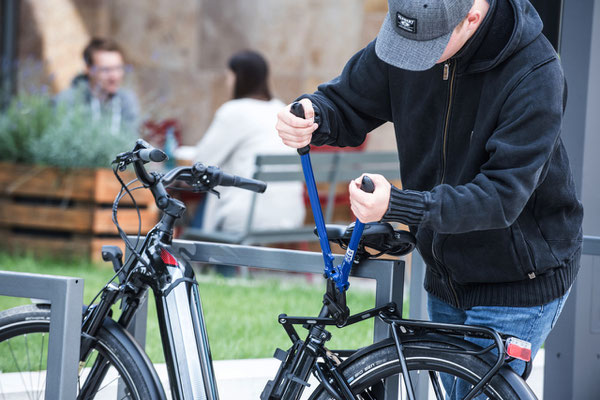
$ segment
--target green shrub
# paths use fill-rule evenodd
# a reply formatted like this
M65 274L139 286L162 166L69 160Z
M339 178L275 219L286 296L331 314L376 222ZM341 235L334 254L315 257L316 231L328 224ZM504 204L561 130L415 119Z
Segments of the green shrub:
M33 155L29 152L32 147L32 142L40 138L49 126L55 122L56 116L49 98L42 95L24 95L13 98L8 106L0 115L0 145L2 150L0 153L0 160L23 163L29 163L33 161Z
M3 150L0 154L0 161L34 164L42 164L67 168L74 167L108 167L116 154L128 150L135 139L134 132L123 130L113 134L110 128L110 118L102 117L93 119L90 109L84 105L67 106L54 104L48 95L40 94L24 94L14 98L6 109L0 116L0 146Z

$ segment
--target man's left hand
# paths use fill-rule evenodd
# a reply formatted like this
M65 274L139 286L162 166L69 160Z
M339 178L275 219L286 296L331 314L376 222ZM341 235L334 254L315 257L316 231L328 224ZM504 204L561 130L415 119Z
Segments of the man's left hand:
M391 185L383 175L373 174L364 174L358 178L350 182L349 189L351 208L355 216L363 223L380 221L388 209L391 189ZM372 179L375 189L373 193L369 193L365 192L360 189L362 178L365 175Z

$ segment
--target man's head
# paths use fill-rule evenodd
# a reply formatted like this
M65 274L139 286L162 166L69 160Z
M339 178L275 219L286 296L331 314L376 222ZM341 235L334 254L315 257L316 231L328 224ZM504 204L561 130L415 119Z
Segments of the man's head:
M86 64L86 72L89 78L92 91L102 96L111 95L115 94L121 86L124 74L124 63L123 54L116 42L108 39L93 38L84 50L83 57Z
M388 0L389 9L376 41L376 52L379 58L389 64L403 69L419 71L429 69L437 63L443 62L455 55L464 45L480 26L489 8L487 0Z

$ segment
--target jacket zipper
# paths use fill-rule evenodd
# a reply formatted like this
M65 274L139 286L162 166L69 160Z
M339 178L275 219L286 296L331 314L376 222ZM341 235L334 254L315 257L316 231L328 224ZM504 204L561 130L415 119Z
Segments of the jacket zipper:
M445 120L443 134L442 175L440 183L444 183L446 170L446 158L447 144L449 124L449 120L451 112L452 99L454 86L454 82L456 67L452 63L450 59L444 63L443 72L443 80L446 81L450 78L448 101L448 105Z
M449 86L448 103L445 120L443 134L442 161L442 175L440 183L444 183L446 170L446 156L449 121L451 110L455 72L456 68L450 60L449 60L444 63L443 70L443 80L446 81L450 80ZM457 307L460 307L460 301L451 280L449 272L438 257L435 251L433 239L432 241L432 254L435 260L441 268L446 276L446 277Z

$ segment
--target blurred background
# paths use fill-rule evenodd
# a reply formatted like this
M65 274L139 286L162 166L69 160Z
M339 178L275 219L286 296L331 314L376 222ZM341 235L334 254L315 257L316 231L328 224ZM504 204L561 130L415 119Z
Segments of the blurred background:
M82 72L84 67L81 53L92 37L113 38L122 47L127 65L126 84L138 95L144 120L159 121L173 118L181 125L181 144L193 145L202 137L218 107L231 97L225 87L225 71L228 58L237 51L248 48L261 52L270 64L273 95L287 104L302 93L315 91L317 85L338 75L346 60L376 36L387 9L386 0L350 0L308 1L268 0L255 1L235 0L183 0L175 3L165 0L135 1L93 0L54 0L50 1L25 0L12 2L18 15L14 29L15 65L20 66L13 71L17 91L27 90L46 85L53 94L67 88L75 75ZM381 148L393 143L389 135L372 135L368 144L369 148Z

